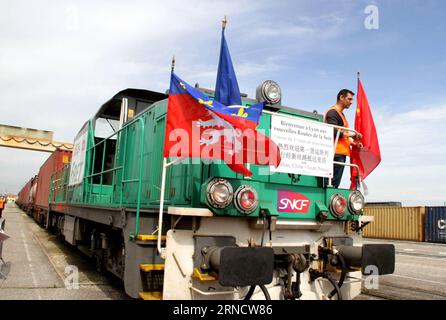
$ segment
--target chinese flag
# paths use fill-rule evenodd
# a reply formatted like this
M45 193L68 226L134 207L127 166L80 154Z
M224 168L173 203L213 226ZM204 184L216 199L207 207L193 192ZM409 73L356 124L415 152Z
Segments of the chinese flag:
M378 165L381 161L381 157L377 133L370 108L369 104L360 79L358 79L358 83L357 106L355 120L355 130L362 134L362 139L360 140L363 145L363 149L359 150L357 147L353 147L350 159L351 163L359 166L361 179L365 179ZM357 169L351 166L351 184L350 189L354 190L358 189L357 180Z

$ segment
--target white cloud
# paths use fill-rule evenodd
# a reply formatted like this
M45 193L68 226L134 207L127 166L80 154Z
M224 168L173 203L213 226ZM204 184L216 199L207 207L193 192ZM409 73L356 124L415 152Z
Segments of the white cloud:
M242 91L253 91L258 83L270 74L286 67L284 62L289 53L265 45L260 39L273 39L283 44L293 42L286 39L304 39L308 33L317 32L310 37L315 41L325 35L325 31L339 28L339 19L334 15L321 15L306 20L303 9L298 10L301 14L289 21L271 20L271 14L277 6L269 1L238 1L234 3L223 1L197 1L192 5L183 1L138 1L127 3L119 1L54 1L48 0L37 3L25 1L11 1L0 13L0 35L2 42L0 53L0 98L2 102L2 114L9 124L55 131L56 138L70 141L84 121L91 116L100 105L116 92L127 87L141 87L164 92L168 88L170 60L174 53L177 58L177 71L185 78L211 88L215 85L215 79L220 38L220 21L224 14L230 16L227 33L235 47L232 52ZM303 6L298 3L290 2L283 5L295 11ZM304 47L308 41L300 41Z
M181 1L134 1L130 2L114 1L56 1L48 0L39 2L11 1L3 5L0 14L0 84L1 118L0 123L54 131L55 140L71 142L82 124L95 113L99 106L117 92L127 87L144 88L163 92L168 88L171 56L175 54L177 58L177 67L181 75L193 82L200 82L203 86L212 87L215 82L220 36L220 22L224 14L229 15L229 26L236 26L236 20L242 20L253 12L273 5L268 2L237 1L236 5L222 1L197 1L192 4ZM8 149L0 149L0 186L8 186L9 190L14 192L36 172L48 154ZM245 65L242 60L240 67L243 74L253 74L256 64ZM267 63L259 70L264 70L271 65Z
M422 107L403 113L390 112L388 108L378 108L374 110L374 118L377 130L382 160L378 167L365 180L369 190L368 201L402 201L404 205L443 205L446 201L446 188L445 184L446 178L446 125L446 106L428 107ZM344 173L343 185L346 186L350 174Z

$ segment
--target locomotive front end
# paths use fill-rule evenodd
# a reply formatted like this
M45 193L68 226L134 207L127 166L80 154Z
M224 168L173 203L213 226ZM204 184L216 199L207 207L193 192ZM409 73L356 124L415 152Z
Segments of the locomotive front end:
M258 127L270 137L274 135L274 127L285 128L278 140L273 140L280 146L282 158L288 167L282 170L254 165L248 167L254 175L248 178L230 171L225 164L212 163L203 170L199 194L199 209L191 208L171 211L174 220L191 216L192 230L171 229L167 234L165 282L163 297L168 299L310 299L353 298L361 293L362 275L373 276L392 273L394 268L394 247L390 245L362 245L361 231L371 220L363 216L365 201L361 192L357 190L337 189L327 186L328 171L333 165L333 131L321 121L321 117L313 113L280 107L280 88L271 80L267 85L259 86L256 96L269 100L269 111L264 111ZM297 139L291 137L290 132L296 132ZM246 104L257 101L245 99Z

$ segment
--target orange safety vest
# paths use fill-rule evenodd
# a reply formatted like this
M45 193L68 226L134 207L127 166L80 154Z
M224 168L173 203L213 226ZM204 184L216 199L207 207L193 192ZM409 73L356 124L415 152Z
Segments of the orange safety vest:
M4 207L4 200L2 199L0 199L0 209L3 209Z
M335 153L343 155L350 156L351 146L350 138L348 137L342 137L340 136L337 144ZM344 124L343 126L347 128L349 128L349 124L343 113L338 111L335 107L335 105L327 110L327 112L330 110L334 109L339 114L342 119ZM340 130L342 134L342 132L347 132L344 130ZM325 116L325 120L326 122L326 118Z

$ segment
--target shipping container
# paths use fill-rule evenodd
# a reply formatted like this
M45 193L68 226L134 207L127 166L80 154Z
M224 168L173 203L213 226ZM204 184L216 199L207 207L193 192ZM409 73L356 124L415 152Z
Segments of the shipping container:
M47 210L48 206L49 195L50 187L50 181L52 174L62 169L66 164L70 162L72 152L64 150L57 149L50 156L41 167L39 171L38 178L36 198L35 205L39 209Z
M426 241L429 242L446 243L446 207L426 207L425 224L425 231Z
M35 195L37 184L37 176L35 176L29 180L21 190L19 193L17 203L21 209L28 213L30 213L33 209L35 201Z
M26 195L30 194L29 193L30 185L31 178L22 188L18 194L18 198L17 203L19 207L23 206Z
M425 212L425 207L366 207L364 214L365 215L374 217L374 221L372 222L364 228L363 236L369 238L390 239L422 242L425 238L424 232L425 232L424 224Z
M364 205L367 207L389 207L387 206L396 207L401 207L402 205L402 203L400 202L396 202L390 201L392 202L368 202Z

